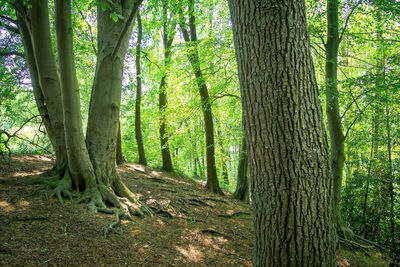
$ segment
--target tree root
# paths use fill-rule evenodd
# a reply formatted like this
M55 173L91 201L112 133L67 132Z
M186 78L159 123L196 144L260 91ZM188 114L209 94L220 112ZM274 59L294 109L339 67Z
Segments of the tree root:
M58 181L58 183L56 187L52 192L50 196L51 197L52 197L56 196L60 203L64 205L63 196L67 197L71 200L73 195L70 191L72 188L72 180L68 169L67 169L62 179Z
M382 252L386 252L389 251L385 248L376 243L369 240L365 239L360 236L357 235L349 228L342 226L340 229L338 233L339 237L338 236L339 244L345 246L350 249L354 251L360 251L369 256L369 252L373 251L374 250L378 250Z

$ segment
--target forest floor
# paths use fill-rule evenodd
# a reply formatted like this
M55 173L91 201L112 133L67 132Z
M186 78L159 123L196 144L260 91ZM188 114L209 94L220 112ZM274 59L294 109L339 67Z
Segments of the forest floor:
M105 237L104 231L114 220L114 216L100 213L96 214L89 213L84 204L75 205L73 201L66 201L63 206L54 198L49 198L50 190L38 190L39 186L27 184L26 179L40 175L52 166L53 157L45 155L21 155L13 154L11 169L0 160L0 266L252 266L253 250L253 232L250 205L234 200L229 194L218 196L205 190L202 184L184 177L180 177L150 168L131 163L118 167L119 173L126 185L153 209L154 217L136 218L134 222L124 221ZM347 250L339 250L337 256L337 266L389 266L388 260L378 252L367 255Z

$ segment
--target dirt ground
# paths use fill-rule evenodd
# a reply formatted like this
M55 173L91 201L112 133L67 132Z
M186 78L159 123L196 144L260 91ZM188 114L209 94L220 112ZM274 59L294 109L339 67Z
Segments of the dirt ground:
M249 205L233 199L229 195L221 197L206 191L201 183L131 163L118 167L119 174L127 186L152 208L155 217L136 218L134 222L124 221L105 237L105 228L114 221L113 215L89 213L84 204L74 204L74 201L66 201L63 206L54 198L49 198L50 191L45 189L38 190L39 185L28 185L26 179L40 175L52 166L53 157L44 155L13 155L12 165L10 169L0 160L0 266L252 266L254 232L252 227L251 210ZM351 254L338 253L338 266L373 266L370 261L363 261ZM380 266L389 266L380 260Z

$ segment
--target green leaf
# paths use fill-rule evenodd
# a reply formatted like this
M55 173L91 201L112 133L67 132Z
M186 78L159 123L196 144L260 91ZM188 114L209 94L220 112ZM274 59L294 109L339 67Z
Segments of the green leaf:
M111 13L110 16L116 23L118 20L118 15L114 13Z

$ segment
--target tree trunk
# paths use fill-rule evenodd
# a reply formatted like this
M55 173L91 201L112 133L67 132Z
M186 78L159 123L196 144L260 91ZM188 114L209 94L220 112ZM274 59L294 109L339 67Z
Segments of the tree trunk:
M53 146L56 156L56 172L62 176L67 166L67 155L65 141L62 104L60 82L58 74L53 50L51 41L49 19L47 1L39 1L27 9L27 13L25 16L25 20L30 22L29 26L38 75L40 86L42 90L48 112L53 138Z
M116 163L117 165L121 165L125 163L126 161L123 155L122 150L122 141L121 130L121 126L119 122L118 131L117 139L116 150Z
M120 10L124 19L119 19L116 23L110 16L113 11L109 9L103 10L99 4L97 9L98 17L98 55L95 75L91 98L86 137L86 142L90 158L93 165L96 178L95 185L85 179L86 185L86 196L82 199L89 202L90 207L104 209L104 202L108 202L118 208L126 208L133 214L143 215L139 208L144 212L150 214L148 210L141 205L134 195L122 182L116 171L115 165L116 145L119 121L119 114L121 95L123 64L129 36L128 33L132 26L132 21L135 16L141 1L131 1L127 0L114 2L114 8ZM120 198L124 198L132 202L129 205L123 202Z
M135 107L135 136L137 143L139 157L139 161L138 163L143 165L147 165L144 149L142 134L141 129L141 120L140 116L141 112L142 85L141 70L141 62L140 64L141 57L141 53L142 31L142 24L139 12L137 16L138 28L138 33L136 51L136 70L137 78L136 76L137 84L136 98Z
M25 61L28 67L30 75L32 89L33 89L34 98L40 115L41 116L46 129L46 132L54 150L56 145L55 143L53 131L51 125L49 114L47 107L45 103L45 99L40 85L37 67L33 49L31 36L27 25L21 14L17 11L17 21L18 27L20 31L24 50Z
M310 48L307 30L304 1L280 1L272 0L264 1L246 0L240 1L229 0L241 91L244 123L251 176L251 188L255 233L255 266L334 266L336 245L333 198L333 183L330 170L328 146Z
M244 135L242 138L242 145L239 152L239 161L237 175L237 182L236 189L233 195L234 198L241 200L247 203L249 203L249 179L247 174L248 170L248 164L246 146L246 139Z
M159 100L160 122L160 127L159 131L160 133L161 151L162 159L163 167L162 165L163 170L168 171L173 171L173 166L169 146L169 142L168 123L166 114L167 102L167 95L166 91L167 87L167 75L171 59L171 49L173 41L175 34L175 22L171 22L168 18L167 8L168 6L166 1L162 1L163 7L163 41L164 51L163 70L159 92Z
M222 135L221 128L219 120L216 120L217 128L218 144L220 151L220 159L222 168L222 172L221 172L224 184L228 186L229 186L228 164L228 162L226 152Z
M195 24L194 7L193 1L189 1L189 25L190 33L188 30L185 23L182 9L180 12L180 25L187 48L187 56L194 72L200 96L204 122L206 145L207 178L206 188L208 188L211 192L223 195L223 193L219 185L215 161L215 150L214 131L212 110L212 106L207 87L206 82L201 69L199 56L197 42L197 37Z
M58 57L60 68L61 87L62 91L63 111L65 134L69 167L69 170L60 182L54 192L62 203L61 192L65 195L70 195L69 191L73 180L76 188L85 188L84 180L88 187L89 183L95 185L95 177L92 165L89 158L88 152L86 148L82 126L82 122L80 110L80 98L75 66L74 60L73 43L73 34L70 11L71 9L71 1L55 0L55 20L57 39Z
M339 43L340 43L338 27L338 0L327 0L327 14L328 28L326 48L325 82L326 86L326 113L327 113L331 150L331 162L332 174L334 182L334 193L335 219L339 230L343 227L343 223L341 219L340 205L343 170L345 158L344 147L344 138L340 113L339 108L339 96L337 78L337 68Z

